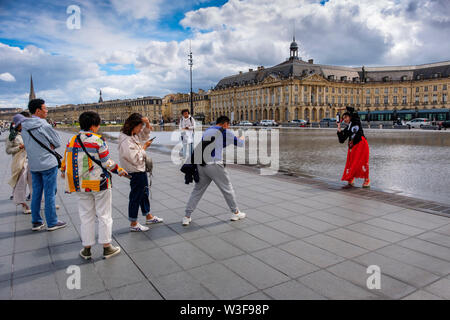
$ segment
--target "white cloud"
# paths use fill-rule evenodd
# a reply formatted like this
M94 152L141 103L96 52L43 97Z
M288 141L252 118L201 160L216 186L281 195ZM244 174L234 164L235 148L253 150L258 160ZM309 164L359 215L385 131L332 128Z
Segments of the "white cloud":
M7 82L15 82L16 80L14 76L8 72L0 74L0 80Z

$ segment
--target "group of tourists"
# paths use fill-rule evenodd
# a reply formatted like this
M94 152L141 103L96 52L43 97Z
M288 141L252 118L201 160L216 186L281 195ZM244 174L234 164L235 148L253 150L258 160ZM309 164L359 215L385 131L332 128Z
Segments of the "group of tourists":
M58 219L55 201L58 171L65 182L65 193L76 193L81 226L82 248L79 255L85 259L91 259L92 255L91 247L96 244L96 224L98 220L98 243L103 246L103 257L107 259L120 253L120 247L112 246L112 174L129 179L130 189L128 208L128 215L130 223L130 232L145 232L149 230L148 225L162 223L163 219L152 214L149 196L149 176L153 169L153 162L147 151L153 140L149 138L152 128L149 119L137 113L131 114L126 120L121 130L118 142L119 164L111 158L109 145L99 132L101 119L98 113L90 111L82 113L79 117L80 131L69 139L63 157L55 150L62 145L60 136L46 120L48 111L43 99L34 99L29 102L28 108L29 112L23 112L14 116L6 146L6 153L13 155L12 174L9 183L13 189L13 199L16 205L21 205L25 215L31 213L32 231L39 231L45 229L52 231L66 227L67 223ZM192 220L191 216L212 180L221 191L230 209L230 220L235 221L245 218L246 214L239 210L234 189L223 159L223 149L231 145L239 147L244 147L244 137L236 137L230 129L230 118L221 115L216 121L216 125L209 128L203 133L201 142L194 148L193 137L195 126L195 121L187 109L182 111L179 127L182 133L182 158L186 160L181 170L185 175L186 184L195 180L195 184L187 204L182 222L182 226L188 226ZM347 112L343 114L343 120L347 125L344 130L338 123L338 139L342 144L348 139L349 148L347 162L342 179L352 186L355 178L364 178L364 187L370 186L369 173L369 150L359 118L354 110L347 108ZM138 222L139 208L145 219L145 226ZM45 224L41 214L41 203L44 195ZM31 209L27 204L27 185L31 194ZM198 152L202 153L200 164L194 161Z
M44 99L35 99L30 101L28 107L29 111L14 116L6 149L9 154L13 155L12 172L10 184L13 188L13 200L18 205L22 205L24 214L31 213L32 231L39 231L45 229L52 231L66 227L67 223L58 219L55 202L57 191L57 180L58 170L65 181L65 193L76 193L81 226L82 248L79 255L86 260L92 257L91 247L96 243L96 221L98 221L98 243L103 246L103 257L107 259L120 253L120 247L112 246L112 174L127 178L130 182L130 189L128 212L130 223L130 232L144 232L149 230L148 225L162 223L163 219L152 214L150 207L148 174L152 171L153 163L147 152L153 140L149 139L152 128L148 118L136 113L130 115L122 127L118 140L119 164L111 158L109 147L105 140L98 132L100 127L101 119L97 113L89 111L81 114L79 118L80 131L69 139L63 157L55 151L62 145L60 136L46 120L48 112ZM210 182L214 181L223 192L233 214L231 220L239 220L246 216L237 209L234 191L224 166L218 162L222 157L216 154L213 161L200 168L201 184L197 184L189 201L182 223L186 227L191 220L190 216ZM192 153L192 136L195 123L189 114L185 112L182 117L187 121L184 135L186 139L185 157L189 157L188 150ZM230 120L223 116L211 130L217 130L222 135L233 135L228 131ZM31 210L26 203L26 190L28 184L31 194ZM45 224L41 216L41 202L44 194ZM145 225L140 224L138 220L139 208L145 219ZM243 140L233 136L237 145L243 145ZM219 139L220 148L226 147Z

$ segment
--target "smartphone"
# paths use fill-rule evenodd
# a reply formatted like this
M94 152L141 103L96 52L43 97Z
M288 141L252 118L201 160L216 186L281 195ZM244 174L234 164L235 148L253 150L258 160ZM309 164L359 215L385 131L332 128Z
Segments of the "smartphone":
M336 123L339 123L340 121L340 116L338 113L336 116Z
M148 141L153 141L156 137L156 136L152 138Z

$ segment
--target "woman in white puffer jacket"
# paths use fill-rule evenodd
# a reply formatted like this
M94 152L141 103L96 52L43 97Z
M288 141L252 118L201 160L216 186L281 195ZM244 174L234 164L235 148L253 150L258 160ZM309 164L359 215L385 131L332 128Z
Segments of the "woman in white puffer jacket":
M149 231L148 227L142 225L137 221L139 208L141 208L142 213L146 218L147 225L163 222L161 218L154 216L150 213L149 184L146 168L146 150L153 142L149 140L150 134L152 128L148 119L137 113L134 113L126 120L119 136L119 157L121 167L127 171L130 177L130 183L131 189L129 197L129 205L128 210L131 232L136 232Z

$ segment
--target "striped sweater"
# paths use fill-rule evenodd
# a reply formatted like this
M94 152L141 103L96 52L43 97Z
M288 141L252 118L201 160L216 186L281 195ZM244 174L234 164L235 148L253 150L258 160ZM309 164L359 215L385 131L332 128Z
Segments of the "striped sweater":
M65 173L66 187L66 192L97 192L111 188L111 180L105 174L102 169L88 157L74 135L69 141L67 145L61 167L61 171ZM110 158L108 146L104 138L100 135L90 132L80 131L80 137L88 153L95 159L100 161L105 169L114 173L117 173L123 170Z

